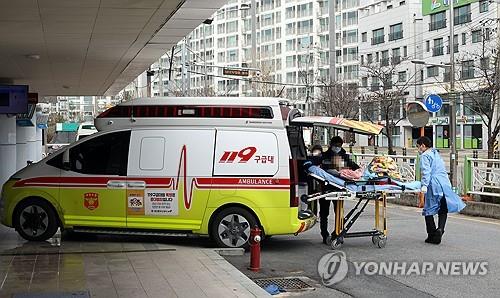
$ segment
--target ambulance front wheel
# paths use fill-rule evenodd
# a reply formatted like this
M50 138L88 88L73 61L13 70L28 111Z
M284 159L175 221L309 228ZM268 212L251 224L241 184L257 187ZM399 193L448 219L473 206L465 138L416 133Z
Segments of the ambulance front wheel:
M34 198L30 198L19 203L15 210L13 219L14 221L14 226L17 232L25 239L31 241L44 241L52 237L56 232L58 228L58 222L56 213L50 204L41 199Z
M218 213L212 222L211 227L211 236L219 247L240 248L248 248L249 246L250 232L251 228L258 225L256 218L251 213L244 209L239 207L229 207Z

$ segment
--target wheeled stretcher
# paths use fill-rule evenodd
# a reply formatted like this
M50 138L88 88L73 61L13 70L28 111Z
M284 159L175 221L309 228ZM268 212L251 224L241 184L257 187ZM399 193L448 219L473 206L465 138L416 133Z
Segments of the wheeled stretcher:
M406 183L390 181L389 178L378 179L363 181L347 181L332 175L317 167L310 167L307 171L309 176L323 184L323 192L312 194L307 196L307 201L312 201L320 199L330 200L334 200L335 216L335 227L331 237L331 245L332 249L337 249L341 247L345 238L364 237L372 237L372 243L380 248L385 247L387 240L387 198L392 195L404 193L416 193L420 191L419 182ZM374 201L375 215L375 221L373 230L356 232L348 232L356 221L364 211L370 201ZM351 200L356 201L355 206L348 212L344 216L344 201Z

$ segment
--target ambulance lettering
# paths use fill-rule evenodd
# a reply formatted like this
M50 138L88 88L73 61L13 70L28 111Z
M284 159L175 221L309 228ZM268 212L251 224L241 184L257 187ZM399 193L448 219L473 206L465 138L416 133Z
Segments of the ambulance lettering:
M219 161L219 163L233 163L237 157L239 158L238 163L247 163L253 156L257 151L257 147L248 147L238 151L225 151Z
M259 179L248 178L244 179L239 179L238 184L253 185L273 185L274 183L273 179Z
M257 152L257 147L250 146L238 151L224 151L218 163L234 163L236 159L238 163L248 163L254 156L255 163L274 163L274 156L270 155L255 155Z

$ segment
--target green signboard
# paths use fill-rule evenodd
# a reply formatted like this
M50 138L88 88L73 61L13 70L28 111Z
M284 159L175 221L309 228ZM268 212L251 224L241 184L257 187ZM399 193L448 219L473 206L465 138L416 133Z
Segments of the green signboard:
M454 1L452 0L422 0L422 13L423 15L427 15L447 10L448 9L450 5L450 1ZM479 0L454 0L455 7L458 7L463 6L470 3L476 2Z

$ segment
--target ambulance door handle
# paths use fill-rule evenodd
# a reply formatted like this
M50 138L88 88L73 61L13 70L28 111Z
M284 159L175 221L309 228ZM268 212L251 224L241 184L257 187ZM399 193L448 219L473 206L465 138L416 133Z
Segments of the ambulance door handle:
M107 182L107 187L110 188L125 188L126 186L126 182L124 181L111 180Z
M132 182L128 182L127 187L128 185L128 188L142 189L146 188L146 183L143 181L134 181Z

